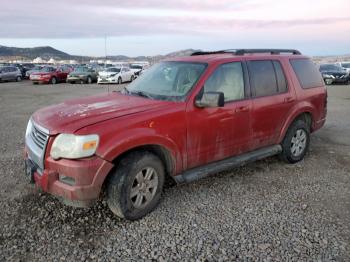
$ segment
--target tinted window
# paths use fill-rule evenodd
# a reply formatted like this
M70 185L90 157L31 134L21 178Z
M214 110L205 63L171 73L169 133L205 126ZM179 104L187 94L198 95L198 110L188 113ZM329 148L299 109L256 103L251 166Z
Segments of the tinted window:
M316 67L311 60L307 59L291 59L290 62L296 74L300 84L302 88L310 88L314 87L323 86L324 84L322 77L320 73L317 69Z
M273 61L273 64L275 69L277 81L278 87L278 91L281 93L287 92L287 82L281 65L280 62L276 61Z
M204 91L206 92L211 91L222 92L224 93L225 101L239 100L244 98L244 80L242 66L240 62L235 62L233 63L229 63L219 66L206 82L204 86Z
M249 74L253 91L253 96L257 97L264 96L272 95L278 93L277 80L276 81L275 70L272 61L249 61L248 64L249 70Z

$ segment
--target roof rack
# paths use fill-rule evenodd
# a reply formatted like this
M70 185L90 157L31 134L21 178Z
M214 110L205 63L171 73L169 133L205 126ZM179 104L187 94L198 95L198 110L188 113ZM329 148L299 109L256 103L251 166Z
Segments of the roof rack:
M297 50L293 49L226 49L228 50L210 51L201 51L192 53L191 56L205 55L216 54L223 54L230 53L234 55L240 55L258 53L267 53L274 54L289 53L295 55L301 55L301 52Z

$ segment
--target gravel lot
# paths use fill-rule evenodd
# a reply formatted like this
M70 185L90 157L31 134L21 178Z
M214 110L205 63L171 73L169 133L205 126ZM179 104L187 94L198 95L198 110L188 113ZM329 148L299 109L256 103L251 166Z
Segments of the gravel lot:
M29 116L39 108L71 98L115 90L118 86L76 85L59 84L55 86L47 85L33 86L28 80L20 83L0 83L0 140L1 144L0 175L0 260L40 261L63 260L75 261L84 260L166 260L253 261L350 261L350 86L329 86L328 119L325 127L312 136L310 151L304 161L295 165L284 164L274 157L239 168L190 184L166 188L160 206L152 213L143 219L135 222L120 220L112 215L105 202L101 201L89 209L76 209L64 206L52 196L37 192L24 181L22 153L25 129Z

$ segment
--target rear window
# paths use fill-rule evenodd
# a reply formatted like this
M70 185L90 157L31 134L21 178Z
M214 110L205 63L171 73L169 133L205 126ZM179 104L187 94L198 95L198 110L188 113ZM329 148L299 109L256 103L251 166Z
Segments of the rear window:
M304 89L316 87L323 86L324 84L322 77L320 73L317 69L316 67L311 60L307 59L290 59L290 62L302 88Z

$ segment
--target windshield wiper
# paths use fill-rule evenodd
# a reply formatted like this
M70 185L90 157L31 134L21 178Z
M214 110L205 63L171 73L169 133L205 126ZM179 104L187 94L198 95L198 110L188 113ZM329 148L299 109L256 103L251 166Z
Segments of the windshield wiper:
M129 91L129 90L127 91L131 94L134 94L138 96L147 98L152 99L154 99L151 95L142 91Z

